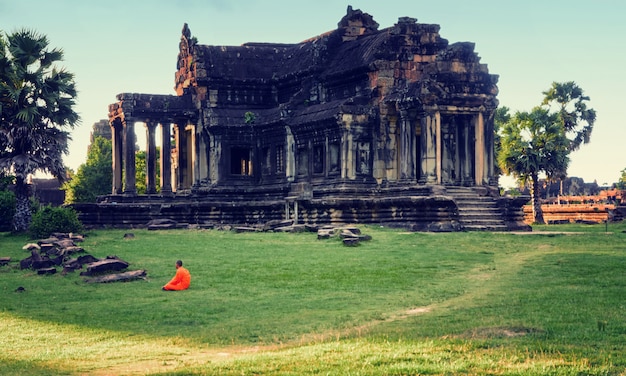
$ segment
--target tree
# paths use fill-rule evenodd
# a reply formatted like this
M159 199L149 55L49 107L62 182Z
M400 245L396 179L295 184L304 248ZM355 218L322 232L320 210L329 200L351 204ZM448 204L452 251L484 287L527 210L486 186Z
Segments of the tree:
M511 117L510 112L509 114L510 109L506 106L502 106L497 108L495 112L494 119L494 151L496 156L500 154L502 141L501 138L501 130L506 123L510 121ZM502 172L499 165L496 165L496 174L500 175Z
M103 195L110 194L112 185L112 142L104 137L96 136L90 145L88 150L86 163L80 165L76 173L63 187L66 192L65 203L89 202L95 202L98 196Z
M587 102L591 99L584 95L583 91L575 82L571 81L570 82L562 83L553 82L551 88L543 93L544 97L542 105L551 107L554 105L558 107L558 116L564 128L566 135L570 141L570 150L575 151L579 149L581 145L589 143L591 135L596 118L596 114L595 110L587 107Z
M508 174L512 174L524 183L531 182L531 195L534 223L544 223L539 194L539 174L544 173L550 178L566 170L569 162L569 141L566 137L557 114L550 114L545 108L536 107L530 112L518 112L502 127L501 148L498 158L498 162L503 171Z
M535 108L530 112L518 112L501 126L501 149L498 155L498 164L505 173L512 174L525 183L530 179L533 214L533 222L538 223L544 223L539 194L538 177L540 173L544 173L549 180L562 179L566 176L570 153L576 150L584 143L589 142L596 116L595 111L587 107L588 97L583 94L583 90L573 82L559 83L553 82L551 88L543 93L544 99L541 106ZM550 112L552 106L558 107L556 112ZM501 113L499 119L507 119Z
M138 194L147 194L147 152L144 150L140 150L135 153L135 161L136 159L135 167L136 189ZM155 173L155 187L156 193L160 193L160 185L158 184L160 179L160 148L156 146Z
M615 187L621 190L625 190L626 188L626 168L621 171L621 175Z
M15 177L16 210L13 221L14 230L20 232L26 231L30 225L31 215L29 203L30 191L27 183L30 176L38 171L48 173L60 180L65 179L65 169L61 157L68 152L69 131L79 123L79 116L74 110L76 91L73 75L62 68L57 68L56 63L62 61L63 53L61 49L49 48L48 38L31 30L23 29L10 34L0 33L0 169L11 172Z

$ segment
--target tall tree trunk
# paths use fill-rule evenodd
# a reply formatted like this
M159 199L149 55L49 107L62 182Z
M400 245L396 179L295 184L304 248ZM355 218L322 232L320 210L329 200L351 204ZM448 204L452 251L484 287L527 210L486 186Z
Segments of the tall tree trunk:
M15 232L24 232L28 230L30 225L31 219L29 185L20 177L16 177L15 193L16 199L16 209L13 220L13 228Z
M532 174L531 181L531 194L533 214L533 223L540 224L545 224L545 223L541 206L541 201L539 193L539 189L538 174Z

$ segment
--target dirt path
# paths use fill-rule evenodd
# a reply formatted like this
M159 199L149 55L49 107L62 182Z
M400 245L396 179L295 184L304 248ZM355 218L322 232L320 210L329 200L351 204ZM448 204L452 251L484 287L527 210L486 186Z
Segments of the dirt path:
M323 333L313 333L303 336L299 339L288 343L257 346L236 346L207 350L190 348L178 349L185 352L181 354L173 354L157 359L147 359L143 361L134 361L127 363L120 363L114 366L101 369L91 370L80 374L86 376L132 376L170 372L185 367L201 366L210 363L217 363L229 360L242 355L264 352L276 351L304 345L323 342L332 339L339 339L361 334L379 324L407 319L412 316L429 313L433 307L418 307L393 314L383 320L375 320L360 326L340 331L330 331Z

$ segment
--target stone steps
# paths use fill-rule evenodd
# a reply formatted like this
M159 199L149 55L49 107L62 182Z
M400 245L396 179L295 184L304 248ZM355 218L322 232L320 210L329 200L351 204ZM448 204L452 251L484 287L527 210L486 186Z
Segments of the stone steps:
M453 198L457 205L459 221L464 230L469 231L505 231L508 229L497 203L492 197L486 196L482 196L470 188L458 187L446 187L446 193Z

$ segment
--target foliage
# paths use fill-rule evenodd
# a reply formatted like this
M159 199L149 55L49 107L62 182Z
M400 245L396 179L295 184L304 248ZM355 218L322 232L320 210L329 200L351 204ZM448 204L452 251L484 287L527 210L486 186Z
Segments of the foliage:
M15 213L16 201L14 192L8 190L9 186L14 183L14 176L5 174L0 170L0 231L10 231L12 228L12 220Z
M3 189L0 193L0 231L11 231L12 219L15 213L16 202L14 193Z
M553 82L551 88L544 92L544 99L541 105L548 106L556 106L558 110L558 115L567 136L570 141L570 151L578 150L582 144L589 143L591 135L596 118L596 114L595 110L587 107L587 102L591 99L584 95L583 91L575 82L571 82L559 83Z
M507 108L496 114L496 121L500 135L499 147L497 156L498 164L504 173L513 175L524 183L530 180L534 222L543 223L539 191L539 174L545 174L548 180L561 179L566 177L570 152L578 149L582 143L589 142L596 115L594 110L587 108L588 97L584 96L582 90L574 82L558 83L554 82L549 90L543 93L544 99L541 106L533 108L531 112L516 112L512 117L508 117ZM552 106L558 107L556 112L551 111Z
M81 246L98 258L113 254L131 263L131 269L147 269L148 279L128 283L87 285L77 273L40 277L13 264L0 268L0 291L4 292L0 312L4 332L0 347L12 350L0 355L0 374L177 374L181 375L302 374L352 374L375 375L401 374L618 375L626 366L626 324L623 320L623 303L626 224L610 224L607 233L604 225L535 226L532 233L524 235L500 233L409 233L374 227L361 228L374 239L357 247L344 247L339 240L317 240L316 234L239 233L211 230L133 231L135 238L123 239L126 230L90 231ZM192 274L191 289L178 293L165 293L159 288L174 275L174 260L181 258ZM24 257L25 236L0 236L6 256ZM19 285L25 288L23 293L14 292Z
M0 172L0 191L2 191L7 190L10 185L14 183L15 179L15 176L6 174L1 171Z
M524 183L533 177L542 172L550 178L567 169L569 161L569 142L562 130L561 124L556 114L550 114L545 108L536 107L530 112L518 112L503 126L501 139L502 143L499 155L499 163L504 172L518 176Z
M256 118L256 114L253 112L252 112L249 111L244 114L244 118L245 124L252 124L255 122Z
M46 172L59 179L63 179L65 174L62 158L68 151L69 130L78 124L79 116L74 110L76 91L73 75L62 68L57 68L56 63L62 61L63 53L61 49L49 48L48 38L31 30L24 29L8 34L0 33L0 170L11 171L15 176L16 212L14 220L15 231L24 231L28 229L31 214L29 210L28 198L30 194L27 184L28 177L38 171Z
M136 189L138 194L147 194L147 154L145 150L141 150L136 152L135 157L135 165ZM156 193L160 192L160 185L158 184L160 177L160 162L159 164L160 156L159 148L157 146L156 150L155 171L156 171L155 184Z
M616 185L616 188L623 190L626 190L626 168L621 171L621 175Z
M34 214L30 228L30 235L34 238L44 238L50 236L51 233L56 232L81 232L83 227L78 218L77 214L73 209L66 207L53 207L49 205L42 208Z
M523 112L517 112L504 126L502 130L502 143L498 161L500 166L505 173L515 175L524 183L530 180L531 184L531 196L535 223L544 223L543 217L541 212L538 179L539 173L544 173L550 178L566 170L569 162L569 144L556 114L550 114L545 108L535 107L531 113Z
M504 106L496 109L494 116L494 152L497 157L501 152L501 146L502 141L501 138L501 130L508 121L509 123L511 116L509 112L510 110L508 107ZM500 175L502 172L499 165L496 163L496 174Z
M112 185L112 145L111 141L101 136L97 136L90 145L88 150L86 162L79 167L76 173L69 181L64 184L63 188L66 192L65 203L90 202L96 202L97 196L110 194Z

